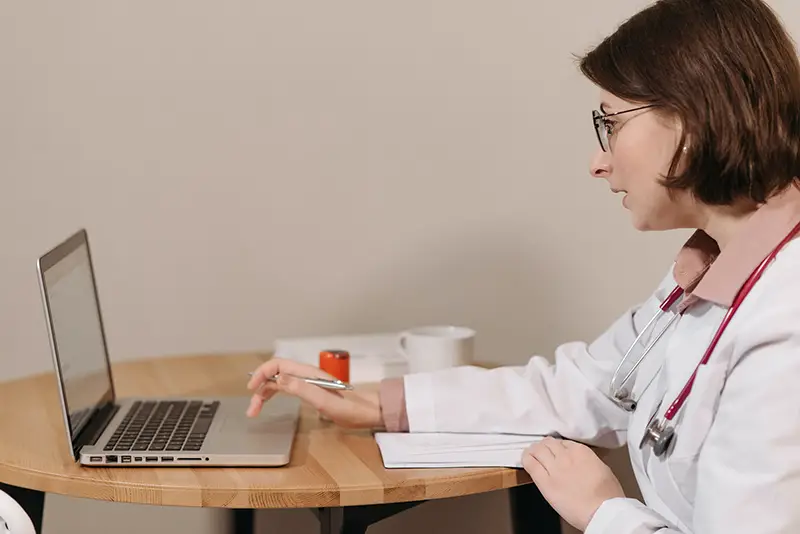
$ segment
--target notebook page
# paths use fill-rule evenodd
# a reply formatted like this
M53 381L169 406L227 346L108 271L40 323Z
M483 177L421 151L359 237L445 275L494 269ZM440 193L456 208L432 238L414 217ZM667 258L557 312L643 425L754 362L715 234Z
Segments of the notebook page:
M473 467L500 467L521 468L522 455L525 449L533 443L541 440L544 436L529 436L498 434L415 433L414 433L375 433L375 439L378 444L385 468Z

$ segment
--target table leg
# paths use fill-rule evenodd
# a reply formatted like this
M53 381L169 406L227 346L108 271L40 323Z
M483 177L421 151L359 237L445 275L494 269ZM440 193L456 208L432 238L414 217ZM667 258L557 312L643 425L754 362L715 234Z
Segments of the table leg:
M342 517L342 508L334 508L326 507L324 508L319 508L316 514L320 523L320 534L339 534L343 532Z
M534 483L509 488L509 500L511 515L512 530L514 534L529 534L534 532L538 534L562 534L560 516L545 499Z
M44 507L45 493L40 491L8 485L0 482L0 490L6 493L19 504L30 518L33 524L37 534L41 534L42 530Z
M316 513L320 522L320 534L364 534L370 526L382 520L400 513L426 501L413 501L415 502L392 503L357 506L319 508Z
M231 534L255 534L255 511L252 509L232 509L232 527Z

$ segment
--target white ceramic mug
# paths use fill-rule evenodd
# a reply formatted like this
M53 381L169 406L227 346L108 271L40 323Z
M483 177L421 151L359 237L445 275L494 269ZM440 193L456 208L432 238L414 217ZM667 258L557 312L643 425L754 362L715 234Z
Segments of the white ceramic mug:
M474 357L474 345L475 331L466 327L452 326L424 326L410 329L400 334L399 341L401 350L407 358L409 372L414 373L434 371L464 365L472 365Z

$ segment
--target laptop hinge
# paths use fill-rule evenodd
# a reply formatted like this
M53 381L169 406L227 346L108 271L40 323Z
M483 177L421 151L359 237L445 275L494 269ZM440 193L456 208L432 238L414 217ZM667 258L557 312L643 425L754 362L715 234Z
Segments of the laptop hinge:
M73 446L73 455L77 460L80 456L80 451L82 447L95 444L119 409L118 405L112 402L107 402L94 413L87 424L76 437Z

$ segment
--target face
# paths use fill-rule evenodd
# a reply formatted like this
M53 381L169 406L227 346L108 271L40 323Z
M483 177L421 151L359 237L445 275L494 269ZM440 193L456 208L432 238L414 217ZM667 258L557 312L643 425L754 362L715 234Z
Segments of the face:
M666 188L658 183L661 177L667 174L671 160L680 140L680 129L678 124L659 115L655 107L648 108L604 118L608 138L607 151L603 151L599 143L591 164L591 175L607 180L611 191L622 195L622 205L630 211L633 225L640 230L662 230L692 227L696 209L689 194L682 191L673 191L670 197ZM643 104L623 100L602 90L600 114L612 114L641 107Z

